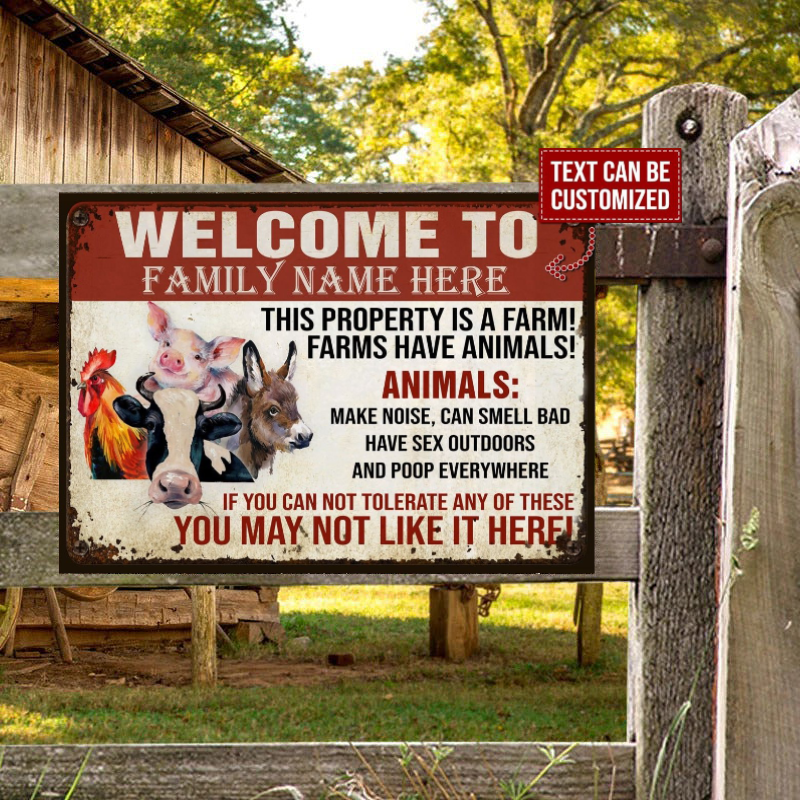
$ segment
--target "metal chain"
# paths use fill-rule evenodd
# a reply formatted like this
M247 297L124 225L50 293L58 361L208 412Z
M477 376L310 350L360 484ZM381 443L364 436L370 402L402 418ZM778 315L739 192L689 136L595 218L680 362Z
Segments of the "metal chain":
M489 617L491 605L497 600L501 592L501 584L462 584L458 585L446 584L440 584L443 588L456 589L460 589L462 603L466 603L470 601L475 594L478 593L477 614L482 617Z
M478 597L478 608L477 612L480 617L488 617L492 603L497 600L501 592L501 584L484 584L479 587L485 591Z

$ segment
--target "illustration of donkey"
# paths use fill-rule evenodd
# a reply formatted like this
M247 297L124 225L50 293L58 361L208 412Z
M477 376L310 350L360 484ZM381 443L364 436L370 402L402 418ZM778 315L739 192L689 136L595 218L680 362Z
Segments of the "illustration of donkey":
M290 342L287 360L276 370L266 370L256 345L251 341L246 341L243 350L244 377L237 383L230 400L229 410L242 420L242 428L238 435L238 442L229 442L227 446L233 450L238 444L237 455L248 468L255 479L263 468L271 473L277 451L290 452L308 447L313 436L312 432L304 423L297 409L298 394L291 382L296 366L297 349L294 342Z

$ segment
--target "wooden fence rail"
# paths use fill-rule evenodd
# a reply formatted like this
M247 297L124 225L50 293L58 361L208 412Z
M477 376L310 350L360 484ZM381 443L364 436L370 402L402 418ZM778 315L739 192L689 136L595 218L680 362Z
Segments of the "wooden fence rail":
M205 584L228 585L310 585L333 584L413 584L499 582L506 583L572 581L631 581L637 578L639 566L638 551L639 513L636 508L596 508L595 513L596 571L593 575L509 574L446 574L433 572L417 574L330 574L318 573L244 574L177 574L166 572L139 574L60 573L58 558L59 527L58 514L54 512L30 512L24 515L0 514L0 585L54 586L75 585L109 585L152 586Z
M384 796L352 745L345 743L318 743L310 744L196 745L101 745L93 748L74 800L172 800L249 800L269 788L291 785L301 792L305 800L318 800L324 789L348 774L360 774L380 795ZM582 744L570 752L571 762L555 767L536 788L539 800L592 800L595 796L606 800L613 786L613 800L634 800L632 744ZM442 765L458 791L456 797L495 800L500 796L499 780L530 781L548 762L535 743L457 743ZM29 800L41 772L46 770L39 797L63 797L88 751L87 746L7 746L0 774L0 795L5 800ZM411 791L404 781L399 761L400 743L357 744L357 752L368 762L395 798ZM429 746L415 744L413 749L429 759ZM290 792L278 792L269 797L293 800ZM569 745L555 743L556 753Z

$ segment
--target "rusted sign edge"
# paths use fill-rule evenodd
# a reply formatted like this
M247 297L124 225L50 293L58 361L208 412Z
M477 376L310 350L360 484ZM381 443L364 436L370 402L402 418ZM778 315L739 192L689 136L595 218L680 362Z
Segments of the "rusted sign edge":
M91 545L86 552L77 554L73 548L79 534L73 526L74 513L69 506L67 472L60 484L60 511L59 571L77 573L177 573L199 574L224 571L233 574L324 574L341 572L348 574L441 574L545 572L555 574L591 575L594 570L595 550L594 521L594 431L595 269L596 249L584 271L583 300L584 310L584 468L583 503L576 527L575 548L554 558L542 559L511 559L484 561L434 559L397 561L321 560L269 561L246 558L197 560L163 559L117 559L107 546ZM538 200L538 186L534 184L483 185L355 186L329 192L330 187L297 184L286 190L247 194L252 203L306 200L322 197L339 202L360 201L374 197L376 202L475 202L512 197L522 202ZM70 357L70 271L67 267L70 224L69 212L78 203L105 202L157 202L177 199L143 185L140 191L101 191L59 192L60 313L59 358L61 381L59 389L61 431L60 462L63 469L69 462L68 434L71 414L69 373ZM188 190L188 204L242 202L242 193Z

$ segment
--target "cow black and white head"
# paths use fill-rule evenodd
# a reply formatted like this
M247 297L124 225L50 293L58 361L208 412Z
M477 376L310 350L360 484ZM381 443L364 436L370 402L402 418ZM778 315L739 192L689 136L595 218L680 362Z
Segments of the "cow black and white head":
M149 407L143 406L140 401L127 394L114 400L113 406L120 419L131 427L147 429L148 441L146 468L151 481L148 494L153 503L162 503L173 509L202 501L202 480L252 480L246 469L234 455L222 470L214 468L203 450L205 442L231 436L239 432L241 425L239 418L230 413L218 413L206 417L207 412L222 408L226 399L224 390L220 386L220 396L216 401L204 402L192 391L174 388L152 390L146 385L153 373L148 373L137 380L137 392L149 402Z

